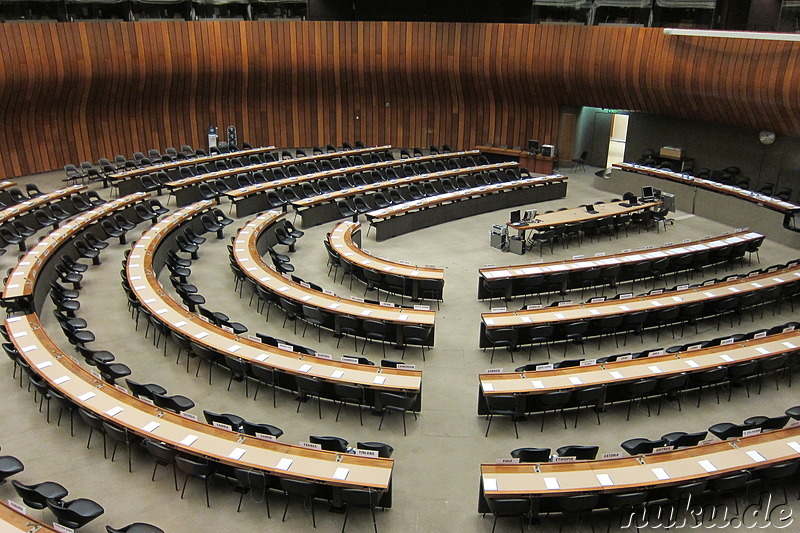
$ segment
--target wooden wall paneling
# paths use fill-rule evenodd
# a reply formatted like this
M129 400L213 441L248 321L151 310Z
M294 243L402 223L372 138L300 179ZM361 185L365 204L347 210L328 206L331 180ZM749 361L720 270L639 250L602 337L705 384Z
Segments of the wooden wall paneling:
M3 178L58 168L66 164L187 143L205 148L205 129L215 123L223 136L229 123L238 126L239 138L255 144L306 145L345 141L415 146L447 143L462 149L481 143L517 145L532 137L553 144L558 130L558 105L590 105L619 108L774 131L782 135L800 135L800 65L800 46L794 43L671 37L656 29L598 27L392 22L206 21L200 22L163 21L130 24L121 22L0 24L0 116L6 125L3 141L9 149L0 166Z

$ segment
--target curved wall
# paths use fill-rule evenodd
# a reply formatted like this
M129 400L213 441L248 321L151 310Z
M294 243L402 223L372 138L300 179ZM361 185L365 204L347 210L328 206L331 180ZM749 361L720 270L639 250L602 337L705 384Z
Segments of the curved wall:
M584 105L628 109L800 136L800 44L783 42L667 37L659 29L612 27L381 22L219 21L173 22L0 24L0 114L4 155L0 159L0 178L59 168L65 164L187 143L204 147L206 127L237 125L239 137L256 145L305 146L362 139L365 143L416 146L447 143L460 149L482 143L523 144L531 136L549 144L557 141L558 105Z

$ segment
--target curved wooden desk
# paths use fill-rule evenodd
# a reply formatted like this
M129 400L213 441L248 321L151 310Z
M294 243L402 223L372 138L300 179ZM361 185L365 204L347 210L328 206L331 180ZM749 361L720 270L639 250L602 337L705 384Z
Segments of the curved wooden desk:
M634 205L630 205L623 202L608 202L601 204L593 204L594 213L590 213L583 207L568 209L546 213L538 214L535 221L512 223L508 221L507 226L518 230L521 234L530 229L540 231L573 223L604 219L649 209L662 205L661 200Z
M2 298L6 301L33 298L36 286L45 284L40 278L40 274L53 256L65 244L71 241L75 235L96 225L105 218L111 215L116 214L145 200L149 197L149 193L137 193L107 202L68 221L58 229L51 232L29 250L12 271L5 286ZM44 292L50 291L48 286ZM39 304L34 302L36 309Z
M489 346L483 333L485 329L508 328L521 328L544 324L562 324L580 320L595 320L610 316L643 311L651 311L672 306L682 306L697 302L709 302L736 295L741 296L749 292L763 290L776 286L786 286L800 281L800 268L795 260L791 266L745 278L698 287L675 291L597 302L529 310L482 313L481 329L482 333L481 346Z
M269 146L216 154L185 159L180 159L167 163L161 162L142 167L126 170L120 170L114 173L108 174L107 178L112 181L117 181L140 176L151 173L161 171L167 171L184 166L188 166L213 162L218 160L229 159L237 157L248 157L249 155L260 154L275 149L275 146Z
M547 504L547 498L577 494L627 492L642 490L655 490L726 475L740 470L760 469L781 463L800 459L800 427L792 427L761 434L659 453L612 459L556 463L482 464L479 505L478 512L489 512L484 498L532 497L534 506Z
M6 327L18 351L35 372L48 382L48 386L59 392L83 409L89 410L109 423L120 426L141 437L162 442L184 453L209 458L230 466L262 470L281 477L312 480L329 486L352 487L369 487L379 491L389 491L394 460L314 450L222 430L152 406L96 378L58 347L47 334L35 314L7 318ZM338 468L349 469L345 479L334 478ZM279 467L280 462L291 459L288 471Z
M360 247L361 239L361 224L348 221L343 221L338 224L328 236L328 241L332 249L342 260L352 264L358 268L371 270L385 274L398 276L404 279L408 290L405 294L419 300L419 287L420 281L425 280L434 283L443 288L444 284L444 270L439 268L423 267L400 262L391 261L372 255Z
M551 176L530 177L483 186L475 187L423 198L367 212L366 217L376 229L376 240L380 241L408 232L464 217L497 210L509 207L550 200L565 196L567 186L567 177L559 174ZM416 213L409 217L401 217L409 213ZM433 209L444 206L444 209Z
M154 257L159 247L172 232L186 222L212 207L212 201L203 201L170 214L144 234L136 244L128 258L126 274L134 293L143 307L172 330L187 337L192 341L224 355L244 360L250 364L275 369L280 375L279 384L288 389L294 389L294 376L314 377L331 384L340 383L363 385L370 393L368 400L374 401L375 391L399 392L404 391L421 392L421 372L414 370L401 370L329 360L293 352L229 333L203 320L197 315L188 311L166 293L157 280L157 268L154 264Z
M477 152L466 151L430 155L343 167L338 169L323 171L276 180L269 181L242 188L235 189L226 193L236 205L237 211L237 216L243 216L263 211L264 203L257 195L273 190L296 186L308 182L312 182L327 178L332 178L358 172L378 171L384 169L412 164L436 161L477 155ZM335 220L339 216L333 217L327 214L323 218L319 217L313 221L309 219L308 224L314 225L327 221ZM328 202L328 198L324 194L313 198L322 198L318 201L305 206L306 208ZM295 189L297 196L301 198L305 196L302 190ZM348 188L348 192L357 188ZM388 180L380 183L389 183ZM305 217L303 223L307 222ZM338 216L338 211L334 210Z
M0 210L0 225L29 213L36 209L49 204L70 198L72 196L87 190L87 186L83 185L74 185L38 196Z
M744 243L753 243L765 238L761 234L745 230L725 234L717 237L707 238L692 242L686 241L657 248L649 247L645 249L616 254L574 259L561 261L483 268L479 269L478 299L488 298L489 294L481 281L486 280L497 280L512 279L505 298L526 294L525 288L520 284L520 280L564 271L570 276L592 269L645 262L652 262L665 258L675 259L698 252L713 250ZM569 277L567 283L568 290L579 287L571 287ZM627 281L619 277L617 281Z
M661 379L683 373L698 373L717 367L734 365L745 361L765 359L779 355L797 353L800 348L800 331L788 328L782 333L721 346L716 346L623 361L617 361L558 369L494 374L483 373L479 375L479 399L478 414L483 415L487 414L485 398L492 395L517 394L526 395L526 412L538 411L535 396L558 390L572 390L601 385L607 386L607 400L612 401L626 399L616 393L628 383L647 378ZM598 406L602 406L606 399L599 401Z
M179 179L164 184L176 198L177 206L183 206L201 199L199 192L196 186L209 180L230 178L238 175L302 164L345 156L361 155L369 153L386 151L391 149L391 145L351 150L347 150L288 159L284 159L256 164L251 164L229 169L219 170ZM325 171L299 176L305 180L305 176L315 176L314 180L325 176L346 173L347 169L356 167L346 167L330 171ZM241 189L235 180L229 180L228 185L236 190ZM263 183L277 185L278 180L271 180ZM261 184L243 188L250 189ZM249 213L237 214L238 217ZM228 191L227 195L235 191Z
M342 218L336 200L362 195L367 199L370 193L398 188L402 192L411 184L461 176L474 182L475 174L517 167L517 163L501 163L486 165L474 166L409 176L357 186L305 198L290 202L302 219L303 227L310 227Z
M262 287L280 297L293 301L298 304L315 307L327 313L346 315L360 319L366 319L384 322L395 326L393 338L387 339L402 344L402 325L415 325L434 328L436 314L432 311L367 303L328 294L306 287L285 277L267 265L261 258L259 251L259 239L266 229L282 217L283 213L272 211L261 215L243 227L236 237L233 254L237 264L247 276ZM433 345L435 332L431 331L430 345Z
M613 167L650 176L677 182L746 200L782 213L789 211L800 209L800 205L756 192L702 178L698 178L682 173L629 163L614 163Z
M4 500L0 504L0 531L7 532L19 531L27 533L34 533L42 531L56 531L55 529L35 519L21 513L11 508Z

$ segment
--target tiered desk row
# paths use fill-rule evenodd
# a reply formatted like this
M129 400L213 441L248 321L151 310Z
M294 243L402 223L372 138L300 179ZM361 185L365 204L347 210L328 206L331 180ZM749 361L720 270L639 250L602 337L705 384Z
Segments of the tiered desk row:
M241 188L236 180L236 176L260 171L265 172L276 171L284 167L317 162L338 157L348 157L387 152L392 146L382 146L343 151L314 155L247 165L205 173L172 181L165 184L175 197L178 206L184 206L201 199L198 184L212 180L221 179L234 190L245 189L250 193L231 198L241 198L257 192L263 192L256 189L259 185L272 185L277 188L300 182L345 174L349 168L356 168L360 166L369 167L373 165L381 165L386 163L377 163L371 164L299 175L294 177L302 179L289 182L282 180L273 180L251 187ZM252 201L243 203L237 207L237 216L243 216L259 211Z
M210 163L221 160L239 157L247 157L268 152L276 148L273 146L269 146L215 154L184 159L179 159L169 163L163 162L153 163L153 164L130 169L122 169L117 172L108 174L107 178L112 181L118 181L141 176L159 171L168 172L187 166Z
M257 284L278 297L292 301L299 305L314 307L327 314L343 315L362 320L369 320L383 322L390 326L387 341L403 345L403 326L410 325L431 328L428 345L434 345L435 312L431 311L415 309L407 307L396 307L392 304L373 304L340 297L331 293L321 292L293 281L271 268L260 258L270 244L268 229L284 215L280 212L272 211L261 215L242 228L235 240L233 254L237 264L247 276Z
M171 330L212 351L256 365L272 369L276 372L278 385L293 390L295 376L314 377L329 385L331 391L322 395L332 397L335 383L356 384L365 387L368 404L375 405L376 391L421 393L421 371L390 369L330 360L298 353L235 335L212 325L187 310L168 295L157 281L158 271L163 267L165 255L170 246L173 233L212 206L211 201L202 201L174 212L155 225L137 242L128 258L127 277L140 304ZM237 238L236 247L247 254L246 241L240 234ZM274 222L281 213L270 213L264 216ZM288 286L290 282L278 274L270 271L270 276L276 276ZM248 268L256 262L248 255L245 262ZM257 223L251 222L245 229L256 230ZM349 307L347 303L342 302L343 307Z
M658 492L673 486L716 478L743 470L756 470L800 459L800 427L793 427L771 432L693 447L658 453L602 460L553 463L517 464L482 464L478 512L490 512L485 498L531 498L531 512L554 510L551 502L558 497L579 494L600 494L625 493L644 490L650 492L649 501L657 501L662 495Z
M330 492L337 487L370 488L384 493L381 505L391 506L391 479L393 460L313 450L238 434L198 422L191 417L168 412L141 401L94 376L79 365L74 358L61 350L45 331L37 315L26 310L26 314L9 317L4 324L19 354L50 386L82 408L90 411L108 422L125 428L140 437L159 440L184 453L211 458L225 465L258 469L280 476L321 482ZM203 335L202 328L209 325L190 315L165 296L157 282L151 261L158 244L189 214L196 214L210 207L210 202L204 202L155 225L135 246L128 260L129 275L144 305L156 304L153 313L166 321L172 319L175 329L197 337L210 337L227 346L236 357L252 356L253 361L288 368L299 368L298 357L284 351L233 337L222 340L223 332ZM105 204L72 220L62 228L51 233L29 252L12 272L4 294L5 301L27 298L43 299L50 288L44 274L52 269L52 264L64 245L83 231L89 231L106 215L119 211L147 198L148 194L138 193ZM323 360L315 361L298 370L306 375L320 374L321 367L331 371L326 378L368 382L376 387L375 377L365 376L367 367ZM383 369L381 387L420 389L420 372ZM377 377L378 371L368 368Z
M107 217L117 214L124 214L132 210L135 205L146 200L150 195L146 193L135 193L103 204L70 220L60 228L51 232L28 251L22 259L13 269L4 288L3 299L13 310L35 311L41 309L41 305L49 290L50 281L56 277L54 256L61 251L64 245L86 232L91 232L99 239L105 239L106 235L100 227L100 222Z
M328 241L332 250L341 260L351 264L354 268L373 271L385 276L395 276L401 279L400 285L402 289L399 293L416 300L431 295L440 297L430 299L441 299L441 295L444 285L444 270L427 266L423 267L402 262L390 261L373 255L361 248L361 223L346 221L338 224L328 236ZM385 283L380 287L389 292L397 293L396 286Z
M44 379L52 389L56 390L82 408L90 411L109 423L123 427L139 437L159 441L188 454L206 457L225 465L262 470L277 476L318 481L328 487L368 487L382 492L390 490L393 460L319 451L243 435L220 429L150 405L96 378L77 363L72 357L60 350L44 330L35 314L7 318L6 327L18 351L34 371Z
M530 283L531 278L540 278L557 273L566 273L567 277L563 284L566 290L588 286L581 281L588 270L603 269L616 272L612 278L615 283L633 280L634 270L625 267L669 259L668 265L659 273L675 272L679 269L692 268L693 262L701 253L708 257L706 264L713 264L712 252L719 252L724 259L741 257L748 249L756 251L765 238L759 233L744 230L716 237L668 245L658 248L649 247L645 249L610 255L600 254L591 258L580 257L570 260L555 262L483 268L479 269L478 292L478 299L490 298L491 283L498 283L502 280L511 280L506 289L505 298L545 291L549 289L546 283ZM601 275L593 280L593 284L605 284L611 276Z
M413 197L410 191L412 185L441 184L441 180L454 178L464 179L470 187L474 186L478 175L506 169L516 169L516 164L479 165L412 175L357 186L292 201L291 204L302 218L304 227L310 227L342 218L336 202L348 198L361 197L370 209L374 206L379 207L374 195L378 193L386 193L390 190L396 190L402 199L408 196Z
M367 218L376 229L376 240L381 241L392 237L461 218L511 207L562 198L566 195L567 177L559 175L539 177L530 177L484 186L468 188L398 204L365 213Z
M707 304L707 311L700 316L708 316L708 311L714 312L713 305L723 299L734 297L742 297L751 292L760 291L770 301L777 301L784 294L790 294L800 286L800 268L795 260L783 268L769 268L766 272L728 281L710 283L695 287L683 286L682 290L666 291L661 293L610 299L594 303L572 304L540 309L524 309L516 311L482 313L481 332L481 347L491 347L490 341L486 336L486 329L513 328L519 330L545 324L560 326L577 321L595 322L614 315L624 315L641 311L652 312L675 306L681 307L696 303ZM553 341L559 337L558 326Z
M615 164L609 178L595 178L594 183L595 188L620 193L639 190L642 186L655 186L673 194L677 210L714 220L732 227L747 227L783 244L794 247L800 247L800 236L797 232L788 230L784 227L787 217L791 218L800 209L799 205L773 197L732 186L675 172L627 163Z
M727 367L749 361L760 361L775 357L797 354L800 349L800 333L788 325L782 333L740 342L667 354L664 350L652 351L647 357L609 362L598 364L593 360L585 360L582 366L556 369L521 372L483 373L479 375L479 391L478 414L487 415L486 397L511 394L524 396L523 412L535 412L545 410L537 401L541 395L557 391L575 391L589 387L606 386L606 392L597 402L597 409L601 408L605 403L631 399L622 392L626 386L636 381L649 378L662 380L678 374L695 375L716 367Z

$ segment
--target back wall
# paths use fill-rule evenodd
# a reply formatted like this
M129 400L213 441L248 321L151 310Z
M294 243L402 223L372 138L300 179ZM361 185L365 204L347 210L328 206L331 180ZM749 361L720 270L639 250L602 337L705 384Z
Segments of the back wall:
M99 22L74 23L0 24L0 112L3 152L0 175L8 177L60 168L65 164L183 144L204 146L207 127L237 125L239 138L255 145L302 146L360 140L368 144L388 143L402 147L447 143L458 149L484 143L524 145L530 137L553 145L557 139L558 105L584 105L634 110L800 136L800 43L664 36L657 28L406 22L318 22L273 20L252 22L229 21Z

